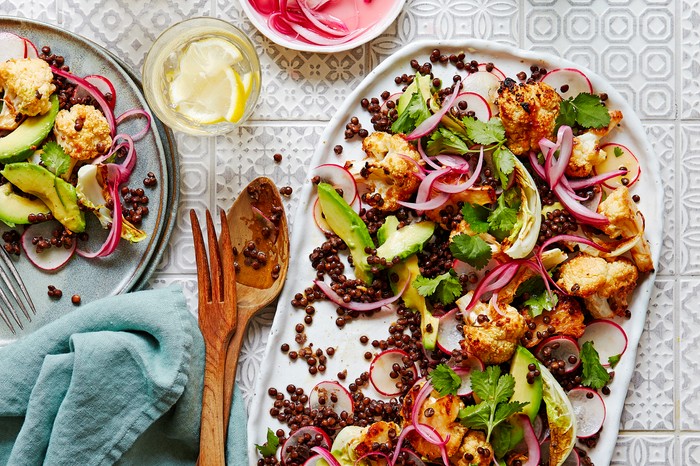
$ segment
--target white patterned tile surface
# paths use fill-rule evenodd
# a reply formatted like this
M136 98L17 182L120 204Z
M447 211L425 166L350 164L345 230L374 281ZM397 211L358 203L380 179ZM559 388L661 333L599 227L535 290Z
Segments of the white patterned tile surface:
M228 136L204 139L177 134L182 176L180 187L181 199L175 231L150 286L182 285L191 310L196 314L196 279L188 212L192 207L201 214L206 208L228 207L246 183L257 175L268 175L280 185L296 188L285 204L290 220L294 218L299 188L306 176L310 157L325 125L345 98L373 67L404 45L422 38L481 38L560 55L605 75L628 99L645 122L645 130L660 161L664 190L664 236L658 273L621 422L621 430L612 465L700 465L700 301L700 121L700 0L409 0L396 21L382 35L365 45L343 53L326 55L288 51L263 37L245 17L237 0L152 0L146 3L123 0L0 0L0 14L38 19L78 33L112 50L138 72L153 39L168 26L190 16L213 15L231 22L250 35L262 60L262 96L250 122ZM237 379L248 402L253 395L253 388L274 313L271 307L256 317L247 333ZM283 161L276 164L271 156L280 151Z

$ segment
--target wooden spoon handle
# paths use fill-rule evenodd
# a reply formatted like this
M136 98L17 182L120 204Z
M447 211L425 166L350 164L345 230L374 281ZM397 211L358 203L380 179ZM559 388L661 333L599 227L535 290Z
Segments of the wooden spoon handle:
M205 352L205 365L200 434L200 449L198 464L205 466L225 466L225 433L223 416L224 396L225 352L217 345L207 345Z
M224 387L224 398L223 421L224 434L226 438L228 434L227 430L228 428L234 388L237 369L237 365L244 338L247 331L247 325L243 326L241 324L234 334L228 346L225 368Z

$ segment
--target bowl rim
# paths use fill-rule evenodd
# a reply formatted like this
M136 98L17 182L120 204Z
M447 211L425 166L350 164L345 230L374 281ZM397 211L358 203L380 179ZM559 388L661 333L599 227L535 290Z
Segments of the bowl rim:
M350 50L360 46L374 39L384 32L396 19L402 11L407 0L394 0L392 7L382 19L370 27L366 33L362 34L346 43L335 45L319 45L291 40L285 36L279 34L268 26L262 15L253 8L249 0L238 0L245 14L258 31L273 42L284 47L292 50L322 53L335 53Z

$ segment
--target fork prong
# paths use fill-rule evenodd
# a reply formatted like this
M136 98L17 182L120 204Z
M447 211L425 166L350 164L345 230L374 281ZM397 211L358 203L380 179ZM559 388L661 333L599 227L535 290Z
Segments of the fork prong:
M223 298L222 283L221 258L218 244L216 236L216 230L214 226L210 211L208 209L206 212L207 232L209 249L211 279L212 283L212 302L221 302Z
M16 332L12 324L8 318L6 313L2 306L0 306L0 319L2 319L7 326L9 328L13 335L16 335Z
M222 256L224 299L226 302L235 303L237 299L236 296L236 273L234 263L233 250L229 227L225 211L220 209L221 228L220 243L222 251Z
M13 306L9 300L5 292L0 287L0 300L2 300L9 310L13 318L20 328L21 329L23 329L23 326Z
M191 208L190 213L191 224L196 258L199 294L199 303L204 303L211 302L211 286L207 256L201 229L195 210Z
M33 314L36 314L36 309L26 288L13 262L8 255L6 251L3 248L0 257L9 270L20 289L31 309ZM19 297L14 287L10 285L10 281L3 269L0 269L0 273L3 275L3 279L7 285L14 298L17 302L25 315L30 321L31 319L22 300Z

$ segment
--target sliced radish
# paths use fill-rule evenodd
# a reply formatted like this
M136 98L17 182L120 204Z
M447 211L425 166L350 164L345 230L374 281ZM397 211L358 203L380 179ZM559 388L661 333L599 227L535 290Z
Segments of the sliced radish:
M467 396L473 393L471 382L471 375L475 370L484 371L484 366L480 359L475 356L471 355L458 366L451 366L457 375L462 379L462 384L456 394L460 396Z
M94 86L101 92L111 109L114 110L116 102L116 97L117 97L115 88L109 80L103 76L99 75L89 75L83 78Z
M564 98L574 97L581 93L593 93L593 87L587 76L579 70L572 68L559 68L551 71L544 76L541 81L551 86Z
M399 92L400 93L395 93L391 95L381 104L380 111L385 110L386 108L387 112L389 109L387 105L389 101L394 102L395 106L398 102L399 97L400 98L403 93Z
M11 59L21 59L26 57L27 46L25 39L15 34L8 32L0 32L0 63L4 62Z
M560 361L564 362L563 372L568 373L579 367L581 363L580 358L580 351L577 343L573 338L563 335L558 335L547 338L539 344L535 352L535 356L546 365L550 360Z
M602 428L606 415L606 409L605 404L601 396L596 391L589 388L582 387L578 387L571 390L567 394L571 402L576 419L577 433L577 438L585 438L590 437L595 434Z
M457 259L454 259L452 266L456 273L461 275L463 274L467 274L474 271L476 270L471 266L465 262L461 261Z
M478 70L480 71L489 72L494 75L501 81L505 80L506 79L506 75L499 69L497 67L493 66L493 64L482 63L478 65ZM491 68L492 66L492 70L490 71L486 68L490 65Z
M462 80L463 87L463 91L476 93L485 99L489 106L491 111L491 114L494 115L498 113L498 109L494 102L497 96L497 91L500 85L501 81L497 76L492 73L484 71L478 71L467 76Z
M586 328L584 333L578 341L579 345L582 345L588 341L594 342L594 346L600 357L600 363L608 368L610 365L609 358L623 355L627 348L628 342L627 335L620 325L613 321L605 319L593 320Z
M314 203L313 210L313 217L315 222L319 229L325 233L332 233L332 229L325 219L324 215L321 208L319 198L317 197Z
M300 444L307 444L303 437L307 434L313 439L320 439L320 442L316 445L329 450L332 443L328 435L320 428L313 426L306 426L300 428L290 435L288 439L284 443L282 447L281 456L282 462L286 464L292 461L299 464L299 458L289 458L292 452L289 447L295 447ZM295 448L291 450L297 451L297 449Z
M474 92L463 92L458 95L454 103L453 107L459 108L460 110L473 111L476 119L485 122L489 120L492 116L491 108L486 100L481 95ZM466 108L464 110L460 105L461 101L466 104Z
M67 249L64 247L51 247L38 253L36 246L32 244L33 237L42 237L50 241L53 236L54 230L61 225L54 221L33 224L26 229L22 235L22 246L28 259L37 267L43 270L50 271L54 271L65 265L71 258L74 254L77 242L77 238L73 240L71 247Z
M335 188L341 190L343 199L349 204L352 204L357 196L357 185L353 176L348 170L341 166L336 164L322 164L313 169L311 175L313 177L318 176L321 182L324 182L330 184Z
M381 394L387 396L395 396L401 394L408 385L412 385L417 376L417 372L413 363L407 353L402 350L396 349L392 349L381 352L377 355L370 364L369 375L370 381L375 389ZM411 372L412 376L411 380L402 380L400 373L401 368Z
M607 155L606 159L601 163L594 167L595 174L602 174L622 169L626 169L628 173L607 180L602 183L607 187L613 189L622 186L630 187L635 184L641 174L641 167L637 158L626 146L615 143L608 143L600 147L605 151ZM622 183L623 178L628 180L626 184ZM615 153L618 147L617 156Z
M25 51L25 58L38 58L39 52L38 54L38 50L36 47L32 42L25 38L24 38L26 50Z
M439 318L439 323L437 339L437 347L446 354L451 355L454 350L458 350L461 348L460 341L464 339L464 337L457 327L458 322L456 316L459 310L455 308Z
M323 381L316 385L309 394L309 405L310 409L321 409L330 407L339 417L344 410L348 414L352 414L354 410L354 405L350 393L340 383L333 381Z

